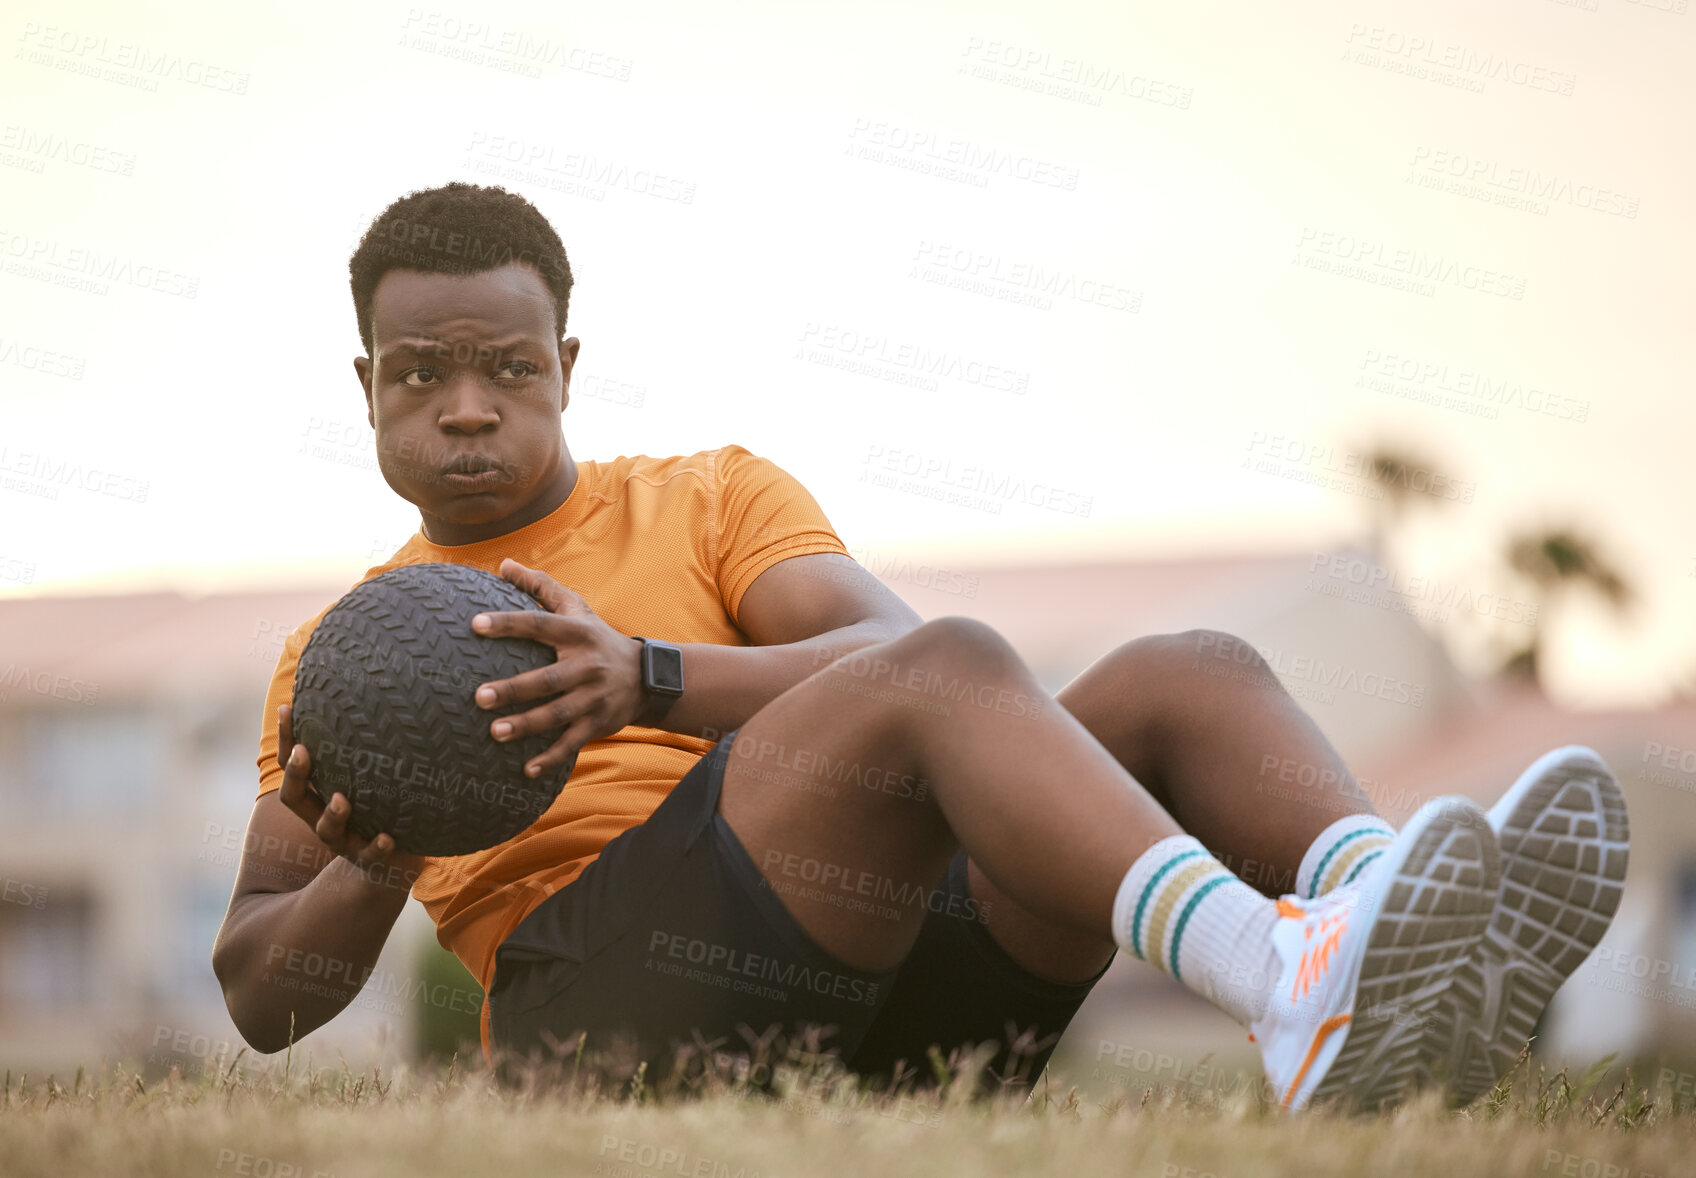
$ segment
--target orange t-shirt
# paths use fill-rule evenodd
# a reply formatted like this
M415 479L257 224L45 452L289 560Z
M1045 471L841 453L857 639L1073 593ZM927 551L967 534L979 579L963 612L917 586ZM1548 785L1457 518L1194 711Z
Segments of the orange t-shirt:
M450 562L497 572L502 558L511 557L573 589L616 631L673 642L749 646L737 623L742 596L759 574L784 559L807 554L848 552L812 496L780 467L735 445L680 458L620 457L608 462L580 462L576 485L564 503L548 516L504 536L447 548L416 534L388 561L367 571L361 582L393 568L415 563ZM496 949L537 904L576 878L613 838L646 820L712 742L631 725L581 749L569 780L551 807L528 829L494 848L462 856L430 859L411 890L436 922L440 944L456 954L487 991L492 979ZM280 787L283 774L277 763L276 710L291 699L298 657L326 608L287 637L266 698L259 752L260 796ZM488 1049L488 1007L482 1010L483 1041Z

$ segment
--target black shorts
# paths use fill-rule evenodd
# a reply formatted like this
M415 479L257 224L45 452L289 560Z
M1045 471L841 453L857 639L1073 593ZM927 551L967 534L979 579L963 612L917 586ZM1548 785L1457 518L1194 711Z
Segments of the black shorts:
M902 1059L928 1076L927 1051L934 1045L947 1057L960 1048L994 1041L1000 1049L985 1074L1009 1083L1033 1081L1096 979L1068 985L1037 978L1012 960L992 939L970 894L963 851L926 898L927 910L915 947L898 968L875 973L849 967L812 941L792 917L716 808L734 731L692 767L648 820L614 839L577 879L539 904L500 946L489 996L491 1043L501 1057L569 1054L584 1031L584 1047L649 1061L648 1079L666 1075L680 1058L745 1057L777 1035L793 1042L809 1027L824 1029L821 1043L862 1076L888 1078Z

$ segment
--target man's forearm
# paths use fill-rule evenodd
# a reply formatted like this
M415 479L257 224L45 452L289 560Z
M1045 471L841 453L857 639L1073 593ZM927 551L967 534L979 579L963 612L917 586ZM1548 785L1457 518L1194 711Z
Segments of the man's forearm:
M221 983L232 1019L251 1047L269 1053L287 1047L291 1028L295 1041L327 1022L352 1002L369 976L394 923L408 899L411 880L397 870L379 865L368 874L338 856L304 887L296 891L250 894L231 912L213 953L214 969Z
M867 620L790 644L740 647L711 644L681 644L684 691L659 725L663 730L715 740L723 733L740 726L766 704L841 655L903 634L912 626L891 620Z

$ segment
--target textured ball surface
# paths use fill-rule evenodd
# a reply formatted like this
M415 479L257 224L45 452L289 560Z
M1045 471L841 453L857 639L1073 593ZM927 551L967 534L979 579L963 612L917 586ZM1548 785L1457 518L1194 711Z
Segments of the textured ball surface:
M532 780L522 767L558 739L557 730L498 743L489 732L493 719L534 707L536 700L499 709L480 709L473 699L479 685L554 663L555 650L533 640L483 637L471 629L476 613L543 609L530 595L497 576L461 564L427 563L393 569L355 587L325 614L301 653L294 682L293 733L311 755L311 782L326 802L336 793L347 794L352 807L349 828L367 839L387 831L400 851L431 856L459 855L492 847L526 829L549 807L570 775L575 760Z

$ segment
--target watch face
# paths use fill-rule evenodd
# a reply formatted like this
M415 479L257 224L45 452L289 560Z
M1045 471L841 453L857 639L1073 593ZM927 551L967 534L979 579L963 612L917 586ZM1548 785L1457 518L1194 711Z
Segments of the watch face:
M681 651L674 646L651 642L647 647L650 677L654 690L671 694L681 694L683 688Z

